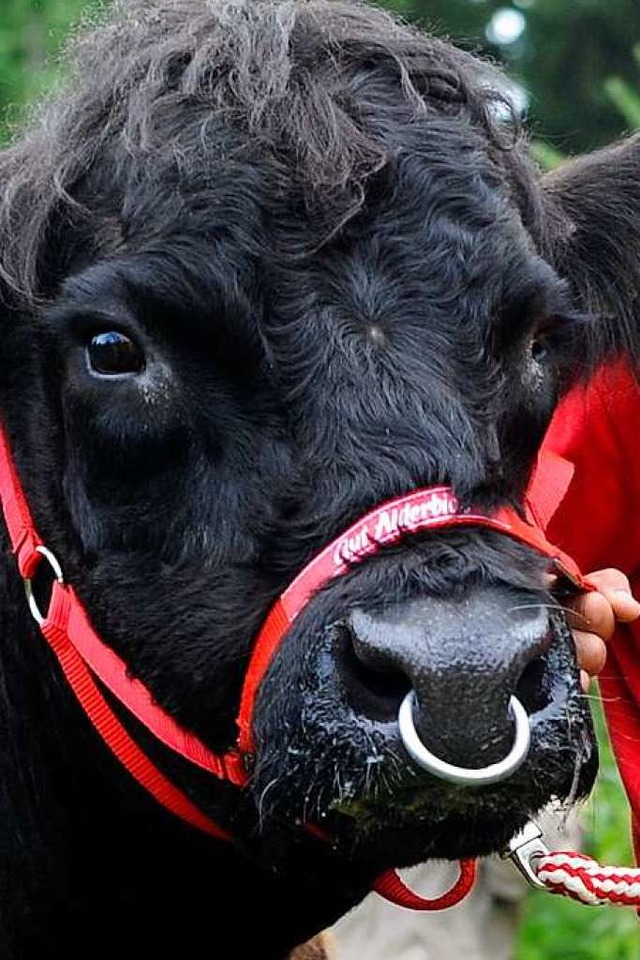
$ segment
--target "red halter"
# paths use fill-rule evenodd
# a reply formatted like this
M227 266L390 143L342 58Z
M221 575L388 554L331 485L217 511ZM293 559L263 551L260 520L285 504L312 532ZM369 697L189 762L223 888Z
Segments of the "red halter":
M246 673L237 720L239 732L237 744L221 756L213 753L195 736L185 731L155 703L150 692L141 682L130 677L125 663L94 631L84 608L71 585L65 583L59 564L38 535L4 434L0 429L0 499L14 554L28 589L30 607L85 712L115 755L138 781L164 806L200 830L228 841L233 837L203 814L140 750L111 708L97 684L96 677L160 742L196 765L241 787L249 780L244 758L253 751L252 718L257 690L286 632L317 590L369 556L409 534L458 526L484 526L505 534L529 546L553 561L559 571L582 589L588 588L573 560L546 540L540 528L506 507L489 514L462 509L451 489L443 486L420 489L374 508L323 549L299 574L273 606L258 635ZM44 556L56 576L47 613L41 616L30 593L30 582Z

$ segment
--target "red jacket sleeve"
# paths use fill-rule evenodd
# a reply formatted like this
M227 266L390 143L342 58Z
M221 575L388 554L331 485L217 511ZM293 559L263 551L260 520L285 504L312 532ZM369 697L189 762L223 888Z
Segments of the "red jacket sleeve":
M543 483L534 483L530 492L534 508L544 515L547 536L576 560L585 574L606 567L617 567L629 577L635 595L640 597L640 388L627 366L620 364L603 368L586 388L576 388L561 403L550 427L540 454L540 474L544 477L546 459L559 457L572 466L573 472L561 500L550 507ZM636 858L640 864L640 622L627 626L620 626L609 645L608 660L599 682L613 749L632 810Z

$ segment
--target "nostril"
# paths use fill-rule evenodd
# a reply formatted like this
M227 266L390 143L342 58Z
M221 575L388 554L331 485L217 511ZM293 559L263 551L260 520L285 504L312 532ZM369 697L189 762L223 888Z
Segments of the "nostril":
M547 655L543 654L532 659L525 667L516 685L515 695L525 708L530 716L545 709L554 700L550 684L550 673Z
M377 722L395 722L401 702L412 687L409 677L380 651L371 648L361 641L354 632L345 625L340 634L335 653L338 670L341 677L349 704L355 712Z

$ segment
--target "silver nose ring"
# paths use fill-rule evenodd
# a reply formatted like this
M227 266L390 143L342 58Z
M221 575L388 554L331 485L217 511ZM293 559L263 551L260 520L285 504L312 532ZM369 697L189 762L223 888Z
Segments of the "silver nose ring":
M511 696L509 703L509 712L515 723L515 735L512 749L503 760L482 768L466 768L454 765L442 760L429 751L421 741L416 730L413 719L414 692L410 690L401 703L398 715L398 722L401 738L408 753L417 764L439 778L453 783L465 785L479 785L495 783L506 779L522 764L529 750L531 737L529 720L526 710L515 696Z

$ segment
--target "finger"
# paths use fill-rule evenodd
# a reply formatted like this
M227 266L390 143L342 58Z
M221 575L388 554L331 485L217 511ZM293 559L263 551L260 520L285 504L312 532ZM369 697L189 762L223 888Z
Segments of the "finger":
M571 602L571 611L568 615L569 625L575 630L598 635L605 640L609 640L615 630L616 618L613 606L608 598L600 592L582 593Z
M620 570L609 568L589 574L588 580L608 601L611 605L615 618L622 622L632 622L640 616L640 602L633 597L629 580Z
M611 595L605 594L611 602L615 616L618 621L627 623L635 621L640 615L640 602L630 594L625 591L616 590Z
M591 677L600 673L604 667L607 655L607 649L606 645L600 636L594 633L575 630L573 634L576 647L576 651L578 666L588 673Z
M631 589L628 577L620 570L616 568L606 568L589 573L585 579L599 590L614 590L619 589L631 594Z
M581 669L580 674L580 685L583 693L589 693L591 686L592 678L587 671Z

